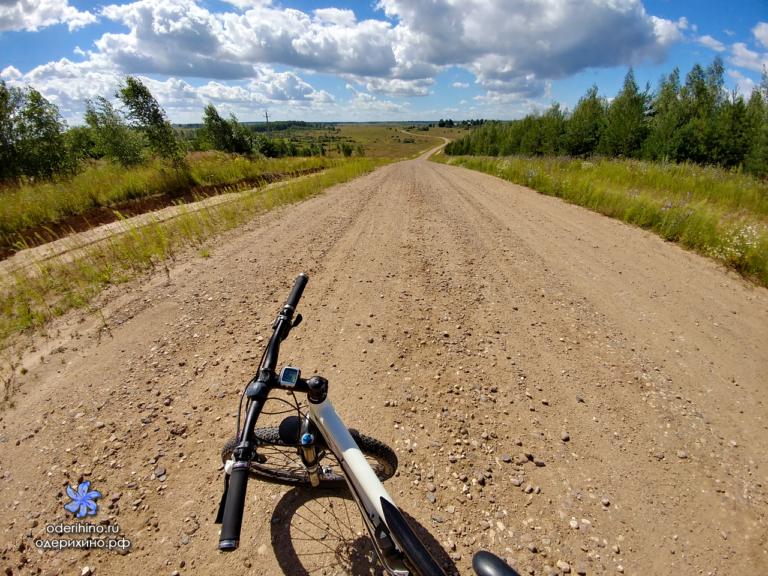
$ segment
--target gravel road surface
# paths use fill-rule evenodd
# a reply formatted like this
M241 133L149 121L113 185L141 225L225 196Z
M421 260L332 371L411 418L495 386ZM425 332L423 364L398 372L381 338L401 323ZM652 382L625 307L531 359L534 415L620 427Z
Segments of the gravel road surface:
M225 556L217 551L218 527L213 523L224 483L219 450L234 433L239 391L254 372L274 318L300 271L311 277L299 309L306 320L284 343L280 361L329 378L331 399L347 424L396 448L400 469L385 485L442 562L452 558L460 574L471 574L471 554L485 548L508 559L521 574L768 574L766 516L768 413L768 291L749 285L717 265L643 231L490 176L421 159L385 166L310 200L263 217L221 240L206 259L192 250L165 273L106 293L102 305L112 333L99 336L96 319L78 312L60 318L26 355L13 406L1 413L0 506L3 511L2 564L6 574L378 574L355 507L348 496L250 482L241 549ZM86 481L101 494L93 521L115 525L132 544L128 552L36 549L34 540L50 538L45 526L73 522L65 486ZM263 426L277 424L283 416L264 416Z

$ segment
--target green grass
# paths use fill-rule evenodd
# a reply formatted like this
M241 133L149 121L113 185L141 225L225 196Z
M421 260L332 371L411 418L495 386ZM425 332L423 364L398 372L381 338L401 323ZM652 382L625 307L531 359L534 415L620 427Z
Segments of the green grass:
M266 159L251 160L218 152L189 154L189 173L179 173L165 168L157 161L129 169L101 161L95 162L80 174L68 180L35 183L31 182L21 186L0 188L0 240L7 244L15 242L16 233L94 209L113 206L121 202L190 189L196 186L214 185L227 186L243 181L262 178L268 173L294 174L302 170L336 166L339 161L321 157Z
M179 205L180 213L174 218L162 221L152 214L139 219L123 220L121 229L112 233L106 240L87 245L81 236L70 237L70 249L67 253L44 260L33 260L32 265L23 267L10 261L4 263L7 272L0 277L0 352L9 350L18 334L43 326L52 319L73 308L86 307L90 312L93 300L105 288L126 282L159 268L163 270L180 251L194 247L203 258L210 255L210 246L204 243L217 235L242 225L264 212L311 197L334 185L367 173L385 162L363 158L344 161L334 160L333 166L324 171L259 189L241 193L221 202L198 205Z
M715 167L690 164L660 164L628 160L611 160L599 159L588 161L565 158L527 157L515 156L502 158L470 157L436 155L431 160L485 172L566 201L655 232L665 239L715 259L757 283L768 286L768 183L744 174Z
M355 147L359 144L365 147L365 156L371 158L385 158L400 159L409 158L424 150L441 144L442 140L436 137L435 129L425 132L416 132L412 135L405 134L401 131L413 123L355 123L351 124L335 124L332 130L324 129L293 131L290 135L294 142L299 147L322 142L326 148L327 154L330 158L339 158L343 156L337 149L337 145L347 142ZM408 143L404 140L414 140Z

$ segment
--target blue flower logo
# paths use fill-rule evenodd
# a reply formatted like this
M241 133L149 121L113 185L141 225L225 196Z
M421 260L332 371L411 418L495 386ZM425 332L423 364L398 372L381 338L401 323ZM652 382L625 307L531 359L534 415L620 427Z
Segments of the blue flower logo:
M96 515L97 504L94 501L95 498L100 498L101 494L97 491L89 491L90 481L86 481L78 485L77 491L73 490L70 486L67 486L67 494L73 501L65 505L65 509L73 513L77 513L76 517L80 518L89 514Z

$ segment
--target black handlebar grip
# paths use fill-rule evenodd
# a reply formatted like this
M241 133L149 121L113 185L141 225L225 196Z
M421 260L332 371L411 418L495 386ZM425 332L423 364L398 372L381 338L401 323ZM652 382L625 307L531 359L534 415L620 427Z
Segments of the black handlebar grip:
M219 545L219 549L225 551L232 551L238 548L244 511L249 470L247 462L236 462L231 474L223 517Z
M286 303L286 306L290 306L294 310L295 310L303 293L305 287L308 281L308 276L302 272L298 277L293 288L291 293Z

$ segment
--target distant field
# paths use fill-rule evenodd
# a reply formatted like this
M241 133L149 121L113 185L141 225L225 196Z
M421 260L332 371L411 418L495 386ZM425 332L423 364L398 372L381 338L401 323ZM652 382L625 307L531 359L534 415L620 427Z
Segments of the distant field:
M277 133L272 136L290 138L298 147L315 143L322 143L327 151L327 157L338 158L343 156L336 147L346 142L352 144L354 148L359 144L364 145L366 157L399 159L409 157L431 147L442 143L441 136L453 139L464 135L467 130L436 128L432 128L428 131L414 131L408 134L402 132L414 123L355 123L351 124L337 124L324 129L306 130L291 129L288 134ZM404 140L414 140L408 143Z
M445 128L433 127L426 131L408 129L414 126L424 126L426 123L402 122L373 123L328 124L310 128L299 126L292 126L287 129L261 134L293 143L299 149L313 145L323 144L327 157L338 158L344 155L337 149L345 142L352 144L354 148L360 143L365 147L365 156L375 158L389 158L395 160L409 157L433 145L442 144L441 136L453 140L464 136L470 132L465 128ZM195 130L190 128L176 128L177 134L187 141L194 138ZM403 142L412 138L415 142ZM403 130L410 133L404 135Z
M401 158L408 157L434 145L443 144L442 137L454 139L464 136L469 131L456 128L431 128L427 131L407 130L414 123L376 123L372 124L350 124L338 125L341 129L340 136L348 137L366 146L366 155L373 157ZM403 140L414 138L415 143L404 143Z

